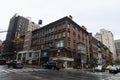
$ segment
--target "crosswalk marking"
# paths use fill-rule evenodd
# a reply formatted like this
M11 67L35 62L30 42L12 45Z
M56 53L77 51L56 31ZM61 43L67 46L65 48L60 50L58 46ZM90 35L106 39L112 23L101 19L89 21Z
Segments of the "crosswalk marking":
M4 72L5 73L10 73L6 70L0 70L0 73Z
M5 73L18 72L26 72L39 71L47 71L44 69L35 69L29 68L23 69L25 68L21 69L10 69L0 70L0 73Z

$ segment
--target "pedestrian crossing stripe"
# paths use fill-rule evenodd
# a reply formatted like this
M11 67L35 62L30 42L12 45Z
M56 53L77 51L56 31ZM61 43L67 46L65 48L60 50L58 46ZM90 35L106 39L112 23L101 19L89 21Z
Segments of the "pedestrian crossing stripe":
M18 72L26 72L39 71L45 71L45 69L31 69L27 68L29 69L10 69L0 70L0 73L5 73Z

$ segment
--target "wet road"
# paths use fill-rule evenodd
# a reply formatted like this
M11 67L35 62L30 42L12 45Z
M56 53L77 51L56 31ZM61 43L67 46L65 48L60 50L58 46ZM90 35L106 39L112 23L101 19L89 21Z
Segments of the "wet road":
M30 74L32 75L45 77L44 78L47 80L98 80L98 77L94 75L83 72L78 72L74 71L76 72L66 71L58 71L48 70L50 71L42 72L36 72L38 73L34 72Z
M86 72L83 71L83 72L76 70L71 71L69 70L64 71L64 70L57 71L53 70L38 69L32 68L27 68L19 69L7 68L7 66L0 66L0 80L120 80L120 77L119 79L120 74L115 74L117 75L109 74L108 72L100 73L102 72L98 73Z

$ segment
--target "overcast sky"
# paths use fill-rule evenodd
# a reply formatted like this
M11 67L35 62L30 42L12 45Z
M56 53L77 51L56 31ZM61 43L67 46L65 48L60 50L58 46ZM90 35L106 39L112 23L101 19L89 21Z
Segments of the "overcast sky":
M45 25L49 23L57 20L61 18L66 16L71 15L73 16L73 20L78 24L81 26L82 25L84 25L87 29L88 32L92 32L93 34L94 35L97 31L98 33L100 29L103 28L112 32L114 36L114 39L120 39L120 0L0 0L0 31L7 30L8 28L10 18L16 13L17 13L22 16L27 17L31 17L31 20L37 23L39 19L42 19L43 21L43 25ZM5 41L6 33L0 33L0 39Z

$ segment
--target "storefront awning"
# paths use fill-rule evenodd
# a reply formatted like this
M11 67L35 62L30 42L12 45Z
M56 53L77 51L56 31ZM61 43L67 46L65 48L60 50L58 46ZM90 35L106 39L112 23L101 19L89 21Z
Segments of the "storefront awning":
M74 59L73 58L61 57L56 57L54 58L53 59L53 60L57 60L66 61L74 61Z
M35 51L31 50L27 50L29 51L22 51L18 52L18 54L23 53L31 53L36 52L40 52L40 50Z

